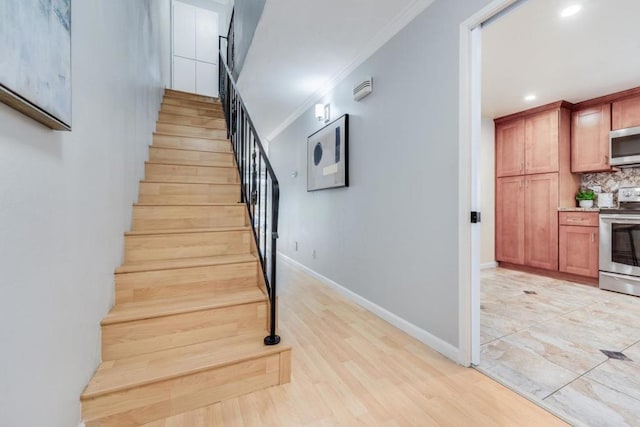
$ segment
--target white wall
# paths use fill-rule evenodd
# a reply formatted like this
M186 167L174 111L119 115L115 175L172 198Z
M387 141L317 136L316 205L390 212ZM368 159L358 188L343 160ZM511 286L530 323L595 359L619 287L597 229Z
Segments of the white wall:
M271 143L271 157L281 184L281 213L279 249L286 255L433 335L443 343L456 347L458 343L458 108L459 24L486 4L489 0L438 0L359 67L321 101L331 103L332 120L345 113L350 113L350 187L306 193L306 137L320 127L311 108ZM352 85L365 76L373 76L374 92L360 102L352 101ZM289 177L292 171L300 172L297 178ZM314 249L318 251L316 260L311 256ZM294 241L299 241L298 252L294 248Z
M480 208L482 213L481 230L481 249L480 260L481 266L487 267L492 266L495 261L495 150L495 128L493 119L485 117L482 118L481 143L479 164L480 186Z
M0 112L0 425L15 427L75 427L81 421L79 396L100 361L100 321L113 303L113 270L121 263L123 251L123 232L130 227L131 204L137 197L137 181L143 177L143 165L159 105L164 78L162 58L168 58L168 52L162 52L169 2L154 0L73 0L72 5L72 47L73 131L69 133L54 132L1 104Z

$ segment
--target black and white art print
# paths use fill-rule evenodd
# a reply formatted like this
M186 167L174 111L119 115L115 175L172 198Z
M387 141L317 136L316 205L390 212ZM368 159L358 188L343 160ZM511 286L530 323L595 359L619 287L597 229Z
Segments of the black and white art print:
M1 0L0 8L0 98L3 102L54 129L69 130L71 123L71 0Z
M346 114L339 118L308 137L307 144L307 191L344 187L348 187L348 115Z

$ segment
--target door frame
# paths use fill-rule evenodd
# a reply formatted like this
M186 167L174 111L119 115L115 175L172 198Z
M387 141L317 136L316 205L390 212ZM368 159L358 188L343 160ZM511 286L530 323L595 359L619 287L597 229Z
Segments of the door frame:
M520 0L494 0L462 23L459 30L459 148L458 203L459 207L458 248L458 291L459 295L458 308L458 346L459 350L458 361L462 366L471 366L479 363L480 345L480 285L479 281L480 269L480 224L470 224L469 215L472 210L479 210L479 195L477 183L479 182L479 149L481 135L481 25Z

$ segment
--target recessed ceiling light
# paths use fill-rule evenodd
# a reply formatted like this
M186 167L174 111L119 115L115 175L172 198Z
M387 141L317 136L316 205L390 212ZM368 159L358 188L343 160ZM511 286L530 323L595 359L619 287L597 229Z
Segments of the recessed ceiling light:
M534 94L530 94L524 97L524 99L525 101L529 102L533 101L537 99L537 96Z
M574 4L565 8L561 11L560 15L562 18L566 18L574 15L578 13L582 9L582 5L578 4Z

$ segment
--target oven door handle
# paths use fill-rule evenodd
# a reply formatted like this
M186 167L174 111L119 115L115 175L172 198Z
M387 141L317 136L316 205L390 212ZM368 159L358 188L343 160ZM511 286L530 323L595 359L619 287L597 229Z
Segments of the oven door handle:
M640 278L635 276L608 272L602 271L600 271L600 274L604 276L608 276L616 279L627 280L636 282L640 282Z
M636 215L630 215L610 214L601 214L600 217L601 220L605 220L609 221L613 220L624 221L630 222L635 224L636 223L640 224L640 216Z

